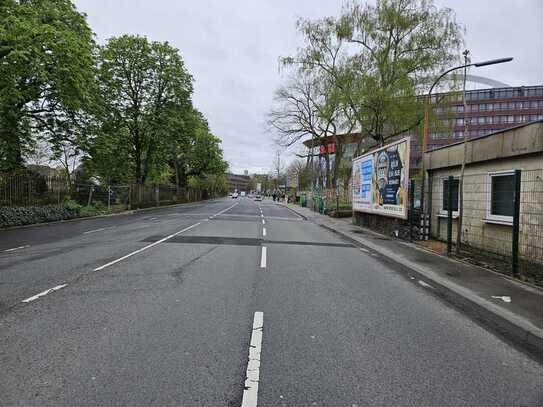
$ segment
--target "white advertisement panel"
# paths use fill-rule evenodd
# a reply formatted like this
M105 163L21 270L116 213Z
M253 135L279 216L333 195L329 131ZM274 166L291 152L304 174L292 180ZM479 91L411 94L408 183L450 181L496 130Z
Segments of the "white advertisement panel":
M400 218L407 219L410 145L410 138L408 137L353 159L352 169L353 173L353 210L363 212L371 213Z

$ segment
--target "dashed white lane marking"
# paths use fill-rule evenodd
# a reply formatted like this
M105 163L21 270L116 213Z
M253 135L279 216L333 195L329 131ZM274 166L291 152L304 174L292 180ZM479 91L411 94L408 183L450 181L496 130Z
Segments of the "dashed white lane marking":
M261 254L261 258L260 267L262 268L266 268L267 260L267 248L266 246L262 246Z
M23 249L28 248L31 246L29 245L23 245L25 246L21 246L17 247L4 250L6 252L11 252Z
M99 271L126 259L144 251L166 241L178 235L179 234L189 230L201 224L201 222L192 225L179 231L146 246L115 260L99 267L96 268L92 271Z
M418 280L419 285L424 286L422 287L433 289L433 287L425 282L421 280Z
M370 253L370 251L364 248L359 248L359 250L366 253Z
M261 217L264 218L263 212L262 214L261 212Z
M492 298L495 299L499 299L507 303L510 303L511 301L511 297L509 296L494 296L493 294Z
M263 331L263 312L255 312L254 317L248 359L248 363L241 407L257 407L260 365Z
M28 303L33 301L52 292L59 290L67 286L67 284L62 284L49 289L42 292L26 299L21 302L26 303Z
M266 228L263 228L262 233L264 237L265 237L267 233L266 232Z
M262 219L262 224L265 225L266 223L264 219Z

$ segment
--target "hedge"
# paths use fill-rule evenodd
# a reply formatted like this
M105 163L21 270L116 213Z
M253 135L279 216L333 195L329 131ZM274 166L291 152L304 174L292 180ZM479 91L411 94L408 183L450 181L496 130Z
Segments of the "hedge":
M45 206L21 207L0 207L0 227L5 227L25 225L31 224L49 222L77 218L81 216L81 212L80 207L69 205L60 206L52 205L47 205Z

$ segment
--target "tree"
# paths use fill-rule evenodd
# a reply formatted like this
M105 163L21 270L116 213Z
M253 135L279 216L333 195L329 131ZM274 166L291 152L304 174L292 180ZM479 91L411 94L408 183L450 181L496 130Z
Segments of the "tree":
M66 142L66 130L89 105L91 98L94 81L93 70L93 53L94 45L91 31L86 22L85 16L77 11L72 2L68 0L28 0L24 1L4 0L0 4L0 169L4 171L13 171L22 167L25 156L35 143L36 134L46 137L51 143L60 145Z
M99 66L98 73L103 107L101 117L105 134L109 137L128 137L119 139L117 144L126 146L131 161L130 167L133 172L132 178L136 183L144 184L151 173L163 171L179 134L173 131L176 126L175 120L179 120L179 111L190 105L190 96L192 92L192 78L186 70L178 51L167 43L149 42L145 37L124 35L117 38L113 38L99 51Z
M353 118L362 134L382 145L386 139L403 133L418 126L422 118L421 109L416 97L428 81L459 58L462 35L460 26L456 23L453 11L446 8L438 9L431 0L378 0L375 6L353 2L349 3L338 18L330 17L315 21L299 20L298 27L307 45L294 57L284 58L284 64L297 66L300 70L326 74L337 88L349 117Z

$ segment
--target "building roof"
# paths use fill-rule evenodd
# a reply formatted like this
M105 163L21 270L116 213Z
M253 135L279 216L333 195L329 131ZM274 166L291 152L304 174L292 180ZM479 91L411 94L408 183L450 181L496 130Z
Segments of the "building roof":
M543 154L543 120L538 120L476 138L467 140L466 164L470 164L480 162L508 158L537 153ZM431 170L462 165L464 149L463 141L437 148L426 153L424 157L425 169Z

